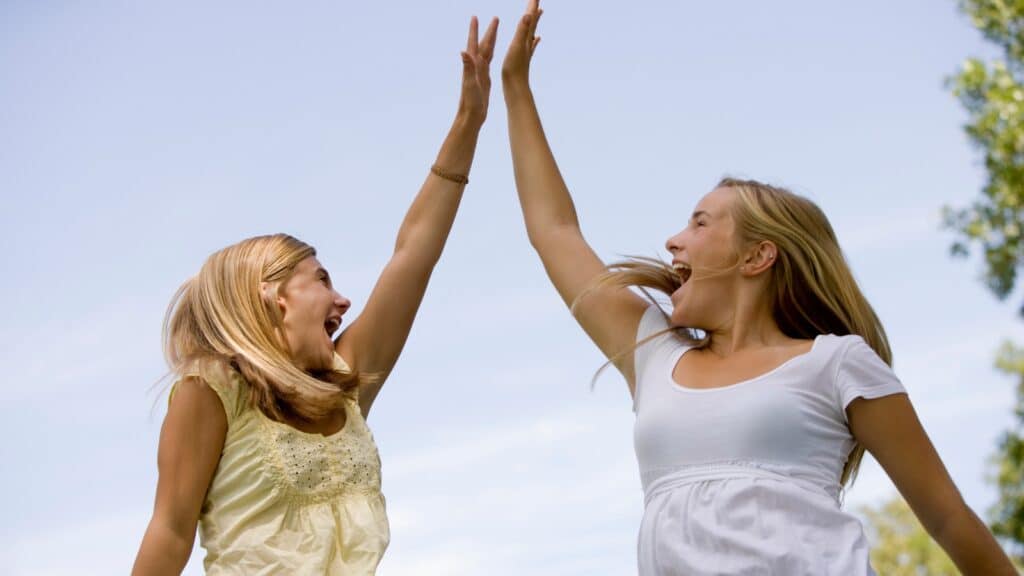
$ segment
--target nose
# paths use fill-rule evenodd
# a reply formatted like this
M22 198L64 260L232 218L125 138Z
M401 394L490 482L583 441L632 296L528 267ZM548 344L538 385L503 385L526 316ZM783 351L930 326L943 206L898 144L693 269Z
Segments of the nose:
M668 251L674 255L681 250L681 240L682 232L681 232L668 238L666 242L665 246Z
M343 296L339 293L335 291L334 294L334 303L339 309L343 315L351 306L351 301L347 298Z

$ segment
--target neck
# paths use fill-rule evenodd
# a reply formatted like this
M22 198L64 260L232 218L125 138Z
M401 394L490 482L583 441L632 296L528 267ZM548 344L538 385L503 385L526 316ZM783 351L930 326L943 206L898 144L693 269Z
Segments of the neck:
M780 329L774 319L770 302L763 301L766 299L745 299L741 298L731 312L731 317L718 328L709 331L709 350L719 356L728 356L738 351L779 345L790 340Z

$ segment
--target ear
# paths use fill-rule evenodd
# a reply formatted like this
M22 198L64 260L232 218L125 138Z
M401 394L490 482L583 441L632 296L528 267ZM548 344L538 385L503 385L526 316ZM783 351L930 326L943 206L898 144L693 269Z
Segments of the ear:
M740 271L744 276L751 277L756 276L770 269L776 261L778 254L778 248L772 241L760 241L752 245L745 254L743 262L740 267Z
M283 315L286 309L286 300L278 293L277 284L273 284L265 281L261 281L260 286L260 291L264 302L268 307L273 306L277 306L279 312Z

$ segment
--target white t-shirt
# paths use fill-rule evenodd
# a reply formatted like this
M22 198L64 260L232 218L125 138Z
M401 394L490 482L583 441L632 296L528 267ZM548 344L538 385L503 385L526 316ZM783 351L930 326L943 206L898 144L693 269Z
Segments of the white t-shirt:
M818 335L811 350L758 377L728 386L708 389L681 386L672 379L673 368L690 346L670 332L641 345L635 352L636 379L634 440L645 497L645 510L638 542L640 576L727 574L845 575L874 575L868 563L868 548L860 521L839 509L840 474L854 443L844 410L856 397L873 398L906 392L892 371L859 336ZM652 305L645 313L638 329L637 342L670 326L661 309Z

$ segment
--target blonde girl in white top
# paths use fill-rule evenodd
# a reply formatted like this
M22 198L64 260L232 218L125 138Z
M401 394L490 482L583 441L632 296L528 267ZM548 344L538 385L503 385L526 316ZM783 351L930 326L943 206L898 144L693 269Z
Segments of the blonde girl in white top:
M906 394L889 367L892 359L883 327L856 285L825 215L812 202L784 190L752 181L725 179L698 202L684 229L666 241L672 265L638 259L607 268L583 238L573 203L547 143L529 84L529 66L537 45L538 0L531 0L505 56L502 74L516 184L529 237L556 288L584 330L627 380L636 410L635 444L646 501L638 544L640 575L780 574L784 575L872 575L861 524L840 509L839 492L853 477L865 449L872 452L930 533L966 575L1017 574L989 531L964 502L923 429ZM627 286L654 288L671 297L671 312L650 305Z

